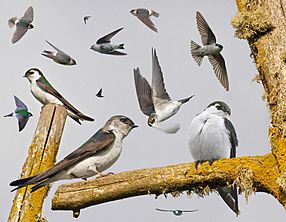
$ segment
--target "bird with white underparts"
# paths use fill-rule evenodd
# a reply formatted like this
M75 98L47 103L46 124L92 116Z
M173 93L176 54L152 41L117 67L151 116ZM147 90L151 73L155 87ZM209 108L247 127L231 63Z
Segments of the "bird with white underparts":
M33 176L16 180L10 183L10 186L18 186L11 191L30 185L34 185L31 189L31 193L46 185L59 180L73 179L78 178L86 179L96 175L105 176L102 172L111 167L118 159L121 153L123 140L130 132L133 129L137 127L131 119L122 115L117 115L110 118L101 129L100 129L88 140L78 148L48 170Z
M229 106L225 103L221 101L216 101L207 106L207 108L203 112L194 117L189 126L188 133L188 143L189 149L193 157L196 162L195 166L198 167L198 164L206 161L212 164L216 160L227 158L236 158L236 148L238 144L238 139L234 127L229 118L231 113ZM218 192L227 205L232 209L232 211L239 215L238 202L238 194L237 189L235 185L231 186L227 186L218 188Z
M46 50L45 50L40 54L42 55L53 60L55 62L62 65L66 65L70 66L72 65L76 65L76 61L67 54L61 50L56 47L48 41L46 39L46 41L50 46L56 50L55 52L50 51Z
M204 46L201 46L192 40L191 43L191 52L192 56L197 64L200 66L203 60L204 56L207 56L212 66L214 71L217 78L225 89L227 91L229 91L229 83L228 76L224 59L220 52L222 51L223 47L221 44L216 43L216 38L214 34L206 21L200 12L197 11L196 14L197 27L200 34L203 45Z
M31 7L29 7L25 12L23 17L19 18L17 17L13 17L8 20L8 26L11 28L15 26L16 26L16 29L14 33L12 38L12 42L13 44L19 41L25 34L28 30L33 28L35 27L31 24L33 21L33 14L34 16L33 8Z
M73 119L80 124L81 124L80 120L93 121L94 121L94 119L83 114L66 100L57 90L55 90L45 77L43 73L37 68L30 68L25 74L23 77L27 78L29 80L30 84L30 89L34 97L40 102L44 105L48 104L49 103L63 105L67 110L68 115Z
M119 51L117 50L120 49L124 49L124 45L123 43L119 44L115 44L111 43L111 40L113 36L114 36L124 28L120 28L104 36L97 40L96 44L91 45L91 49L95 51L103 54L114 55L127 55L127 53Z
M134 73L135 86L138 100L140 108L143 113L148 116L148 125L162 131L167 133L172 134L176 133L180 128L179 124L172 125L174 126L162 128L159 123L168 119L177 113L182 105L190 100L193 96L178 100L172 100L166 91L162 72L155 49L152 49L152 87L148 82L140 73L140 68L133 69Z
M184 213L189 213L199 211L197 210L189 210L173 209L166 209L156 208L157 211L164 212L170 212L174 214L176 216L180 216Z
M130 12L131 14L135 16L143 23L148 27L155 32L159 32L158 31L154 24L151 20L150 17L153 16L158 18L159 17L159 13L153 10L149 9L142 8L138 8L136 9L132 9Z
M5 117L11 117L15 116L18 120L18 122L19 132L23 130L27 123L30 117L34 115L28 111L28 108L18 97L14 96L16 106L16 110L13 112L4 116Z

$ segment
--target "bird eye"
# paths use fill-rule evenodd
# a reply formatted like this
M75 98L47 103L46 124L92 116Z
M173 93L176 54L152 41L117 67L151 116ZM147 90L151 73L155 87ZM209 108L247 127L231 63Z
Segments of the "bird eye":
M126 123L127 119L123 117L123 118L120 119L121 122Z

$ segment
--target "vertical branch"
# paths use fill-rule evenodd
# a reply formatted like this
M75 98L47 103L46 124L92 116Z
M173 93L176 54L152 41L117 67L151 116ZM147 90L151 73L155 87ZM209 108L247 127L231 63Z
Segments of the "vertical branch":
M48 169L54 165L65 123L67 114L66 110L63 106L52 104L48 104L42 108L40 118L31 144L28 151L28 156L22 168L21 178L29 177L44 171ZM46 196L49 189L49 185L33 193L30 193L27 187L18 190L15 196L8 220L8 222L25 222L27 221L32 222L37 221L41 215L42 207L44 199Z

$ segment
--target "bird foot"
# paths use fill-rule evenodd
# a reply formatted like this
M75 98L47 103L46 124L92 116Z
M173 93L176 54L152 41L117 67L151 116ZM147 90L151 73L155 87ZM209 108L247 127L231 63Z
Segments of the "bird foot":
M86 181L88 179L86 178L82 178L82 180Z
M105 177L110 175L114 175L114 173L113 172L109 172L105 174L101 173L99 173L99 177Z
M195 161L195 168L197 171L198 168L199 163L200 165L205 162L208 162L210 166L212 165L215 160L216 159L212 159L210 160L203 160Z

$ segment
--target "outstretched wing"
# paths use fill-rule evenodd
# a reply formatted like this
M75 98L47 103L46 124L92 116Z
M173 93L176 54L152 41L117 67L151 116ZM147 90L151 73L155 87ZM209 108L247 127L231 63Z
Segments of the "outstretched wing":
M214 43L216 43L216 38L214 34L206 21L202 15L198 10L196 13L196 15L197 27L199 32L201 36L201 38L203 45L208 45Z
M25 15L21 18L24 19L30 23L33 21L33 14L34 16L33 8L31 7L29 7L24 14Z
M148 27L152 30L156 32L158 32L157 29L154 24L151 20L149 15L149 11L145 9L137 9L137 13L136 15L138 19L142 22Z
M24 110L22 109L27 110L28 109L26 105L17 97L14 95L15 102L16 106L16 112L20 110Z
M104 36L97 40L96 44L109 43L110 43L112 37L117 34L117 33L123 29L124 28L119 28L119 29L112 32Z
M155 112L153 103L152 98L152 91L150 86L148 82L140 73L140 69L138 68L133 70L134 72L134 76L136 91L139 104L141 110L145 115L149 116L150 114Z
M16 25L16 29L14 33L12 38L12 42L13 44L20 40L25 34L28 30L29 29L20 25Z

